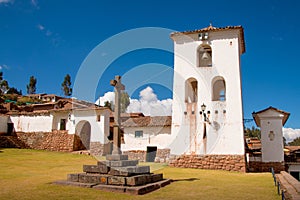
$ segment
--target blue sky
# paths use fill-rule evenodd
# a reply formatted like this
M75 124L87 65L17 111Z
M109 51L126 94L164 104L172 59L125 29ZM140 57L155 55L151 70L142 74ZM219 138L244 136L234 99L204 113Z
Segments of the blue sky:
M140 27L160 27L179 31L199 29L208 26L211 21L213 26L220 27L231 25L243 25L245 34L246 52L242 57L242 78L244 113L244 118L252 118L250 113L272 106L292 113L285 127L300 128L300 107L298 103L300 98L299 67L299 37L300 27L299 16L300 4L298 0L222 1L197 1L193 0L177 1L160 1L156 0L146 1L134 0L130 1L96 0L84 1L74 0L70 1L64 0L0 0L0 67L4 74L4 78L8 81L10 86L20 89L25 93L31 74L37 78L37 92L62 95L60 87L65 75L69 73L74 81L84 60L97 45L118 33ZM172 68L173 64L173 55L169 52L152 49L145 49L131 52L121 56L108 66L104 74L100 79L94 97L100 96L112 89L108 81L117 74L122 75L136 66L149 63L159 63ZM151 85L159 99L172 98L172 92L165 87L158 84ZM131 93L132 98L138 98L139 91L147 86L140 83L140 88ZM171 39L167 37L160 39L170 43ZM147 73L137 75L148 77ZM122 45L126 45L125 39Z

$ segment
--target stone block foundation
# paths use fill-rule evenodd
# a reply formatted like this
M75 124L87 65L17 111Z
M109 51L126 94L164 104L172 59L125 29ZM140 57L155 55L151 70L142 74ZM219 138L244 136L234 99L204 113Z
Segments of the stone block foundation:
M22 146L10 146L12 147L23 148L27 148L43 150L69 152L82 150L86 150L79 136L75 134L69 134L68 131L62 130L54 130L51 132L16 132L16 136L6 136L16 140L25 145ZM104 153L104 145L99 142L90 142L90 153L95 156L102 156ZM3 141L0 145L4 147L5 144L2 145Z
M137 195L145 194L165 186L171 183L171 179L163 179L163 174L156 174L150 173L150 166L139 166L137 160L128 160L128 155L123 155L116 154L112 155L107 155L105 161L98 161L96 165L83 165L83 173L73 174L67 174L67 180L57 181L53 182L56 184L65 185L69 185L92 188L102 190L115 192L119 192ZM105 171L102 171L103 167L107 167Z
M75 138L74 140L75 135L74 134L70 134L69 135L67 131L55 131L51 132L16 132L17 138L26 144L29 148L36 149L44 150L57 151L70 152L74 150L74 145L77 146L77 144L74 144Z
M285 166L284 162L266 162L250 161L248 165L248 171L251 172L270 172L270 169L273 168L275 173L280 173L281 171L285 171Z
M138 160L142 162L146 162L147 151L141 150L131 150L129 151L123 151L123 154L128 155L129 159L136 160ZM159 162L164 163L169 161L170 151L170 149L157 149L156 153L155 162Z
M175 158L169 162L169 166L185 168L209 169L216 170L236 171L239 172L246 172L246 165L245 156L243 155L183 155L176 158Z
M91 155L96 156L103 156L104 154L104 144L103 144L99 142L90 142L90 151Z

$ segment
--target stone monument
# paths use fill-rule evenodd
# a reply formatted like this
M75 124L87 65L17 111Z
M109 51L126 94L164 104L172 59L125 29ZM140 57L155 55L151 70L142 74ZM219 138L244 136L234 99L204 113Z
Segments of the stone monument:
M115 79L110 81L110 83L113 87L114 85L115 98L114 117L113 137L113 148L112 155L113 155L117 158L121 153L120 147L121 148L120 129L121 124L120 121L120 108L121 90L125 90L125 86L121 83L121 76L115 76Z
M114 86L115 96L114 128L113 129L113 149L112 154L106 156L106 160L98 161L96 165L83 165L83 173L67 174L67 180L57 181L53 182L56 184L65 185L69 185L92 188L102 190L134 194L144 194L155 190L170 184L171 180L169 179L163 179L163 174L158 174L150 173L150 166L138 166L138 160L128 160L128 155L122 155L121 149L120 126L121 126L120 119L120 102L121 90L125 90L125 86L121 82L121 76L115 76L115 79L110 81L110 85Z

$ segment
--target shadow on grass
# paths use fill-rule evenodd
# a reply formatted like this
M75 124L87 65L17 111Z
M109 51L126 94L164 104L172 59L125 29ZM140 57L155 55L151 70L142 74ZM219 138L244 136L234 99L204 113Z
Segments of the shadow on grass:
M186 179L176 179L172 180L172 182L185 181L196 181L201 179L198 178L190 178Z

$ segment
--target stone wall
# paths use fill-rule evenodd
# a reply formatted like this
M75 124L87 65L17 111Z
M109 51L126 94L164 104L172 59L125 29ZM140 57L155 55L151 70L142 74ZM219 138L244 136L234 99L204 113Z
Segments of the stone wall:
M123 151L123 154L128 155L128 158L134 160L138 160L142 162L146 162L147 151L141 150L131 150L129 151ZM155 162L159 162L163 163L168 162L170 154L170 149L157 149L156 153Z
M22 149L29 148L24 142L20 140L15 136L1 136L0 134L0 148L20 148Z
M70 152L74 150L74 134L70 134L69 135L67 131L55 131L51 132L18 132L16 133L19 140L23 141L29 148L36 149L55 151L59 151Z
M131 160L138 160L142 162L145 162L146 160L146 151L142 150L131 150L129 151L123 151L122 153L126 155L128 155L128 159Z
M174 167L191 168L205 169L220 170L235 171L242 172L246 172L246 164L244 155L183 155L176 158L176 157L172 160L170 160L169 165Z
M285 166L284 162L266 162L250 161L247 167L249 172L270 172L270 168L274 167L273 168L275 172L276 173L280 173L280 171L285 171Z
M91 142L90 145L90 154L94 156L103 156L104 154L104 145L102 143L98 142Z
M157 162L164 163L169 161L170 151L170 149L157 149L157 153L156 155L155 162Z

